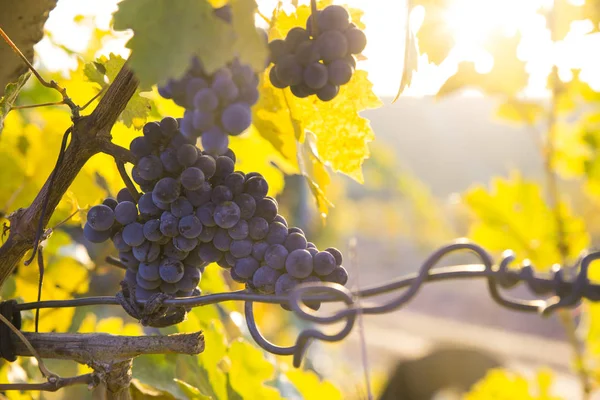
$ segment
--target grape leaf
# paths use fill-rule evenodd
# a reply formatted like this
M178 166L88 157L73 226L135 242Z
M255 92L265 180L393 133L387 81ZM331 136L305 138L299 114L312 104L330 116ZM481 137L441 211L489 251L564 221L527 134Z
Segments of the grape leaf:
M466 87L475 87L480 89L487 94L494 95L502 95L513 97L526 86L528 79L528 75L525 70L525 63L517 58L517 47L520 41L520 33L508 38L500 32L495 32L486 42L485 48L494 58L494 64L491 70L487 73L481 74L476 71L473 62L464 62L459 63L458 70L455 75L451 76L440 89L437 96L440 97L453 93Z
M428 55L429 60L438 66L444 61L455 44L455 39L446 21L445 11L448 6L449 0L411 0L411 7L422 6L425 10L425 15L422 24L416 34L420 50L424 53Z
M6 85L5 89L4 94L0 99L0 133L2 132L4 125L4 121L7 115L16 101L19 93L28 80L32 73L28 71L20 76L19 77L16 82L13 82Z
M564 39L570 31L572 23L576 21L588 20L592 22L593 28L591 32L598 31L600 20L600 1L596 0L575 1L571 0L555 0L550 4L553 4L552 16L553 24L552 22L553 39L558 41ZM549 22L549 13L552 8L542 8L539 13L544 15ZM549 24L546 25L550 28Z
M502 102L496 112L496 116L505 121L517 122L517 123L533 125L543 116L544 111L544 107L537 102L521 100L515 98L511 98Z
M212 5L206 0L179 0L175 2L168 0L124 0L119 5L119 9L114 15L114 27L118 30L133 29L134 35L127 45L132 51L128 63L136 73L143 90L154 84L163 84L170 78L178 78L183 74L193 56L197 56L208 73L214 72L239 54L242 62L249 64L257 71L264 69L266 50L266 44L258 39L260 35L255 29L251 31L249 27L250 15L240 15L256 6L253 0L236 0L235 9L236 17L233 25L227 23L214 15Z
M175 400L178 398L171 394L170 392L158 389L148 384L143 383L137 379L132 379L130 387L130 392L132 400L144 400L148 399L161 400Z
M463 196L464 202L472 213L474 217L469 230L469 237L474 241L492 251L512 250L516 253L517 261L530 260L535 268L547 271L553 264L562 262L558 249L558 233L554 212L545 202L539 185L534 182L526 180L514 172L509 179L497 178L492 180L489 190L480 186L474 187ZM561 203L556 211L561 215L568 257L573 260L589 245L590 239L583 219L572 214L567 204Z
M211 400L212 398L201 393L199 389L179 379L175 379L175 382L179 385L180 389L184 392L188 399L193 400Z
M505 399L536 400L559 400L562 398L551 394L551 388L553 380L553 373L548 369L540 369L536 375L535 381L531 381L520 375L507 370L497 369L493 369L488 371L485 377L471 388L470 392L465 395L464 400Z
M393 101L394 102L399 98L406 88L410 86L412 79L413 73L418 70L419 52L419 46L413 31L409 25L406 29L405 46L403 67L400 85L397 93Z
M331 382L325 381L321 381L314 371L295 369L290 369L285 374L302 396L303 400L315 400L326 399L331 400L342 399L342 395L339 389L334 386Z
M102 56L92 63L87 63L84 67L84 73L87 79L92 82L97 83L101 89L105 88L112 83L125 62L125 59L117 55L111 53L108 57ZM151 110L152 104L151 100L140 95L141 91L137 88L127 105L119 117L119 120L124 123L127 127L133 127L137 129L141 129L147 120Z

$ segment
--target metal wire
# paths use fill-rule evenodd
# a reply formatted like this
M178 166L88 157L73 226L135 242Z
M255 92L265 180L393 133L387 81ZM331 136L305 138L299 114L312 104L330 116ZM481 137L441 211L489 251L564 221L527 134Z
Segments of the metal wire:
M246 322L251 336L262 349L278 355L293 355L293 365L299 366L310 342L316 340L331 342L344 340L352 331L358 313L369 314L380 314L389 313L402 307L416 296L424 283L448 280L482 278L486 279L490 295L500 305L517 311L532 312L547 315L561 308L575 307L582 299L600 302L600 284L589 282L588 273L591 262L600 259L600 251L582 255L575 265L564 269L556 264L548 274L536 275L532 266L528 264L511 268L516 256L510 251L506 251L496 266L488 252L480 246L465 240L459 240L432 253L416 273L407 275L391 282L353 292L340 285L332 283L308 283L297 286L286 296L263 295L247 290L165 300L163 305L193 307L215 304L226 301L244 301ZM325 325L343 322L344 326L334 333L326 333L313 327L301 330L294 345L285 347L272 343L259 331L254 315L254 303L280 304L291 310L300 318L318 325ZM53 308L119 304L115 297L90 297L77 299L45 301L17 304L15 309L23 311L39 308ZM449 255L458 252L467 252L474 255L481 263L446 267L436 266ZM513 287L522 282L537 296L549 295L548 299L525 300L508 297L501 290ZM322 315L305 304L336 302L343 304L344 308L328 315ZM404 290L391 299L377 303L365 301L370 298L400 290ZM360 308L356 303L360 298ZM138 301L143 305L146 301Z

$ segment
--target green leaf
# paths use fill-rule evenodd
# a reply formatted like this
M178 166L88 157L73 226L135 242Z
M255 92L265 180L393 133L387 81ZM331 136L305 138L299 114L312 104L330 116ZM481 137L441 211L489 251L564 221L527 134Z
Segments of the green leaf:
M476 71L473 62L463 62L459 63L458 70L455 75L451 76L440 89L438 93L438 97L444 96L450 94L468 87L474 87L480 89L485 93L491 95L501 95L513 97L526 86L528 79L528 75L525 69L525 63L517 58L517 47L520 42L520 33L510 37L505 36L502 32L497 31L492 35L486 43L485 49L494 57L494 64L492 68L488 73L482 74Z
M8 84L5 88L4 95L0 99L0 131L1 133L4 126L4 121L7 115L16 101L20 91L28 80L31 75L30 70L19 77L16 82L12 82Z
M582 250L589 245L590 239L583 219L573 215L567 204L562 203L554 210L547 205L542 195L540 186L534 182L526 180L516 173L508 179L494 178L489 189L477 186L468 191L463 198L466 205L472 211L473 219L469 231L469 238L492 251L502 251L509 249L515 251L518 263L528 258L538 270L548 270L553 264L562 262L558 247L559 235L556 220L556 214L560 214L569 259L576 259Z
M188 399L193 400L210 400L214 398L202 394L199 389L179 379L175 379L175 381L179 386L183 393L186 395Z
M133 372L133 377L137 379L142 383L158 390L167 392L172 394L179 398L183 397L178 384L174 381L177 376L174 366L176 362L180 361L180 356L170 355L144 355L134 359Z
M103 89L113 82L118 73L125 63L125 59L117 55L111 53L107 59L104 55L92 63L87 63L84 67L84 74L89 81L96 83ZM152 103L150 99L142 96L138 87L118 119L128 127L133 127L137 129L141 129L147 120L152 108Z
M216 16L210 3L206 0L125 0L119 3L119 8L114 17L114 27L118 30L133 29L134 35L127 45L132 51L129 63L139 80L142 90L154 84L163 84L170 78L177 78L183 75L193 56L198 56L208 74L212 73L226 64L239 54L243 63L248 63L257 71L264 69L266 50L266 43L259 41L259 34L252 25L255 5L252 0L237 0L232 4L234 16L233 25L227 23Z

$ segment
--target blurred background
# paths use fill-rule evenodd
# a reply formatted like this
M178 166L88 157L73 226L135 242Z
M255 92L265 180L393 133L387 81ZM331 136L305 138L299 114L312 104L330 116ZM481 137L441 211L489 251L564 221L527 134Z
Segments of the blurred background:
M343 175L333 175L327 197L334 205L324 221L303 176L286 176L284 190L277 196L282 212L291 223L302 228L319 247L337 246L347 256L352 242L357 256L345 265L351 276L348 286L353 289L379 284L415 271L433 250L459 237L470 237L497 254L513 245L518 235L526 245L516 245L540 270L548 270L553 263L562 261L553 247L557 228L549 225L553 213L531 204L552 204L547 193L547 132L556 128L554 170L568 213L572 256L584 248L597 246L599 201L595 168L597 121L592 119L600 98L598 15L593 2L563 2L571 14L563 13L562 2L539 0L455 0L408 3L396 0L348 0L349 5L363 10L369 44L357 68L367 70L374 89L385 105L362 113L370 122L377 138L370 144L371 156L363 164L365 183L361 185ZM310 349L308 366L341 387L344 398L366 398L365 368L374 393L380 395L388 385L407 385L404 379L431 390L405 399L462 398L460 392L484 376L487 368L502 366L533 380L544 366L554 370L552 393L567 399L584 398L574 367L573 346L559 317L543 318L502 309L490 299L484 281L455 281L427 285L412 303L390 315L364 317L363 329L358 329L342 344L316 344ZM90 58L113 53L127 57L127 34L106 33L118 1L60 0L47 21L45 38L36 46L37 64L42 70L65 75L77 69L81 53ZM595 372L596 331L586 303L574 311L571 318L580 324L576 334L594 348L585 360ZM276 310L264 306L265 332L286 338L289 321ZM108 267L99 266L101 273L92 280L90 293L105 294L102 286L115 287L120 277ZM406 22L419 39L420 55L407 57ZM406 68L416 69L406 91L393 103ZM571 89L568 82L578 83L572 106L557 97ZM258 0L260 11L269 16L277 2L273 0ZM445 265L477 262L466 255L446 260ZM563 86L560 93L547 83L554 73ZM100 260L107 250L92 248L90 258ZM432 26L431 15L444 22L432 33ZM547 10L553 10L554 30L549 27ZM98 312L97 320L114 313L113 309ZM513 295L528 297L527 291L517 287ZM560 121L550 121L546 115L560 114ZM434 395L436 385L451 387ZM87 322L85 313L74 317ZM365 343L367 359L360 352ZM418 390L405 387L404 393Z

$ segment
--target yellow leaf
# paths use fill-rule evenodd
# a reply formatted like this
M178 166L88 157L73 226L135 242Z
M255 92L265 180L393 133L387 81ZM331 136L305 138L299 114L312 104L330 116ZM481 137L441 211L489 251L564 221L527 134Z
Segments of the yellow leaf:
M473 386L468 394L463 398L466 400L486 400L490 399L503 400L511 400L515 399L524 400L559 400L562 398L550 394L550 388L553 377L551 372L546 369L540 370L537 374L536 381L529 381L522 376L507 370L497 369L493 369L488 372L484 378Z
M245 399L252 400L277 400L282 398L279 393L275 388L264 385L266 381L270 381L274 376L274 367L270 362L266 360L262 351L246 342L242 340L235 340L230 346L228 353L231 363L229 370L229 381L233 389Z
M553 22L552 27L554 40L563 40L571 30L572 23L576 21L588 20L592 22L593 26L592 31L597 31L600 20L600 9L598 0L586 0L582 1L572 0L555 0L549 4L553 4ZM540 13L545 16L548 21L548 13L551 8L544 8Z
M312 371L297 369L289 369L286 373L287 378L292 382L301 395L304 400L317 400L324 399L333 400L342 399L342 393L331 382L325 381L321 381L317 375Z
M496 115L503 120L508 121L532 125L536 123L539 118L543 115L544 109L540 104L533 101L525 101L512 98L501 103L497 111Z
M455 75L451 76L440 89L438 93L438 97L444 96L450 94L467 87L475 87L490 95L502 95L513 97L526 86L528 79L528 75L525 69L525 63L517 58L517 47L520 41L520 33L508 38L500 32L495 32L486 42L485 48L494 58L494 64L491 70L487 73L481 74L476 71L473 62L464 62L459 63L458 70Z
M473 214L474 218L469 230L469 237L489 250L499 252L509 248L515 251L519 263L528 258L536 269L547 270L554 264L562 262L558 247L559 238L555 212L560 214L562 220L568 258L573 260L589 245L590 239L583 219L572 214L567 204L563 203L554 211L545 203L540 186L534 182L525 180L515 172L509 179L493 178L489 190L479 186L473 188L464 195L464 201Z
M418 44L422 52L427 54L430 61L438 65L444 61L455 44L455 40L447 23L447 17L445 13L448 6L449 1L445 0L414 0L410 2L412 6L422 6L425 10L425 15L422 24L417 33Z

